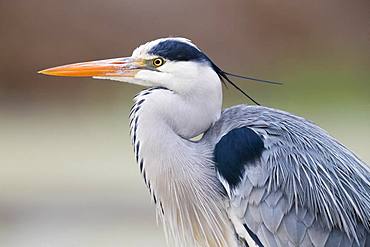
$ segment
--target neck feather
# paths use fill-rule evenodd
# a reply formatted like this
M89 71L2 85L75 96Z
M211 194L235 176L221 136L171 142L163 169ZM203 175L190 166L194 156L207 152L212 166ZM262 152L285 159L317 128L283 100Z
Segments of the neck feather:
M207 112L203 112L206 106L199 107L197 102L193 105L171 91L163 88L153 88L143 91L135 97L135 102L130 115L131 136L135 151L136 158L145 182L156 205L158 214L163 223L167 239L177 246L195 246L199 247L222 246L232 246L235 242L229 221L223 208L223 193L221 184L217 179L212 160L212 147L201 141L193 142L186 139L197 135L207 130L218 117L218 113L211 115ZM196 119L196 123L190 121Z

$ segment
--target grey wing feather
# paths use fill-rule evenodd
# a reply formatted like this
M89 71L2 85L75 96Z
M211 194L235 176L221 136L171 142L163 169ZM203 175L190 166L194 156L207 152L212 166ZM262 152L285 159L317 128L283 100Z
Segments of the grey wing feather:
M263 140L265 148L259 160L246 164L243 178L236 188L229 189L226 181L221 181L228 192L232 212L257 235L266 246L370 246L370 170L368 166L341 144L316 125L302 118L294 116L288 113L264 107L242 105L227 109L223 113L221 118L206 134L205 138L210 142L215 144L232 129L246 126L256 132Z

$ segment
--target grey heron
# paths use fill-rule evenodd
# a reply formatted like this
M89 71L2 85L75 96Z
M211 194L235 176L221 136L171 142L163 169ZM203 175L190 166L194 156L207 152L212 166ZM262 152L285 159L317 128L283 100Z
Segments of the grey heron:
M222 111L222 81L231 81L228 74L215 65L195 44L184 38L175 37L158 39L144 44L135 49L130 57L71 64L40 71L44 74L59 76L81 76L107 79L141 85L147 87L134 98L134 104L130 114L130 131L136 159L154 203L168 242L174 246L187 247L300 246L370 246L370 168L353 153L318 126L302 118L283 111L255 105L237 105ZM198 142L191 139L201 134L205 134Z

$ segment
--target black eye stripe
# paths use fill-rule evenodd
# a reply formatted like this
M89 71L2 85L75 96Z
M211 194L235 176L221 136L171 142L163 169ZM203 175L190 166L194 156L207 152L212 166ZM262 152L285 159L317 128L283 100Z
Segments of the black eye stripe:
M199 50L195 47L187 43L176 40L166 40L159 43L155 46L149 51L149 54L162 57L168 60L175 61L205 61L209 60L206 55Z

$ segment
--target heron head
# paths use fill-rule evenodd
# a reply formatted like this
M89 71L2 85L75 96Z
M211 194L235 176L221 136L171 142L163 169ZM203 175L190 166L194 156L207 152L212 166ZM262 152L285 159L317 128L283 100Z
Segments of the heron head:
M159 86L167 88L178 93L191 93L198 88L206 88L211 91L213 87L219 90L221 83L215 66L206 55L189 40L184 38L162 38L144 44L135 49L130 57L117 58L77 63L56 67L40 71L39 73L50 75L59 76L90 77L101 79L106 79L136 84L148 87Z

